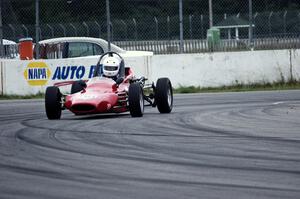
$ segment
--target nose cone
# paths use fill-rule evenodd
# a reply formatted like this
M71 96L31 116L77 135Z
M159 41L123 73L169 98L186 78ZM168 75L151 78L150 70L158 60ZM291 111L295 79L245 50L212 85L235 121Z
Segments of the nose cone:
M114 93L107 93L87 92L79 93L75 94L72 98L72 104L70 109L73 113L78 114L98 113L102 113L109 112L111 108L117 104L118 96Z

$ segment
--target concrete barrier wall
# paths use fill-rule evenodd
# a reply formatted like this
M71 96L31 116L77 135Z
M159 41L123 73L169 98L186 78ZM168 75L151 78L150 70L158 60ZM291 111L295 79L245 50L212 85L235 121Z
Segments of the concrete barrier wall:
M131 57L125 58L126 65L131 66L137 77L144 76L148 77L151 81L155 81L160 77L170 77L174 87L185 86L218 87L216 86L233 85L239 83L247 84L252 83L275 82L275 81L288 80L292 77L297 80L300 80L300 50L277 50L275 51L253 51L204 54L185 54L163 55L157 55L150 57ZM44 92L47 86L52 85L57 82L81 79L88 79L91 73L91 69L98 61L96 57L87 57L83 58L79 58L55 60L39 60L31 61L9 60L1 60L0 74L2 74L0 78L0 91L4 94L9 94L26 95ZM70 87L66 87L63 91L70 92Z
M9 60L2 60L1 63L5 72L4 73L4 78L0 81L4 88L3 93L9 95L13 94L22 95L27 95L41 93L45 91L46 87L55 83L65 81L83 79L88 79L92 74L92 70L91 68L95 66L99 58L93 57L86 57L84 58L65 59L55 60L37 60L31 61ZM125 59L126 64L131 66L135 71L136 75L140 76L146 74L147 74L149 58L147 57L129 57ZM65 92L70 92L70 87L66 87L61 90Z
M290 70L292 67L293 77L299 80L300 64L300 50L279 50L277 51L258 51L236 52L205 54L194 54L164 55L158 55L153 57L151 66L152 74L152 78L156 79L161 76L168 76L172 81L174 87L183 86L188 86L215 87L240 83L248 84L251 83L257 83L281 81L282 79L287 80L291 77Z

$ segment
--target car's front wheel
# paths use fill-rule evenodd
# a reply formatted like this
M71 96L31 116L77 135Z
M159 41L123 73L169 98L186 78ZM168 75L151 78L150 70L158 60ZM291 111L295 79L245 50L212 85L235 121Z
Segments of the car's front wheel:
M144 101L143 90L139 83L133 83L129 85L128 97L129 107L130 113L132 117L141 117L143 116L144 108Z
M56 119L60 119L61 117L62 106L61 101L62 94L60 92L59 88L54 86L49 86L51 87L47 87L45 97L45 104L46 114L48 118L48 119L52 120Z
M155 91L155 101L157 105L157 107L160 113L169 113L172 111L173 105L173 93L171 81L167 78L159 78L157 81Z

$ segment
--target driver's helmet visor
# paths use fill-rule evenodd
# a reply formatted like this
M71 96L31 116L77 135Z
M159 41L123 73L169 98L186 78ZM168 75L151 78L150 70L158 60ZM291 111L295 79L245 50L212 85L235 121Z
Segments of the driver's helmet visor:
M119 67L117 66L104 65L104 70L109 71L117 71Z

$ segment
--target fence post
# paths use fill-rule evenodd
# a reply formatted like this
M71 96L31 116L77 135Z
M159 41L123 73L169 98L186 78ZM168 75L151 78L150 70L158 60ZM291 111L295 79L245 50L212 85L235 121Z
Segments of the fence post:
M0 56L1 58L4 54L4 50L3 39L3 31L2 16L2 0L0 0Z
M180 34L180 53L183 53L183 49L184 51L183 46L183 11L182 4L182 0L179 0L179 18Z
M134 33L135 37L135 41L137 41L137 34L138 36L137 29L137 23L135 18L133 18L133 21L135 29L135 35Z
M256 38L257 38L256 27L256 17L258 16L258 12L256 12L253 17L253 22L254 26L253 31L253 37Z
M249 26L250 24L249 29L249 40L250 48L253 48L253 11L252 4L252 0L249 0L249 24L250 22Z
M156 39L158 42L158 21L156 17L154 17L155 25L156 35Z
M171 39L170 36L170 16L168 16L167 19L167 27L168 39L170 40Z
M70 24L70 25L73 29L76 37L77 37L77 30L75 26L71 23Z
M106 7L107 23L107 33L108 47L108 51L111 51L111 36L110 23L111 25L110 18L110 13L109 0L106 0Z
M271 36L272 32L271 22L271 18L273 14L273 11L271 11L269 17L268 18L269 32L269 36Z
M83 24L86 28L86 33L88 37L89 35L89 31L90 33L89 28L89 27L85 21L84 20Z
M201 39L204 39L204 29L203 24L204 26L204 18L202 13L200 16L201 30Z
M99 38L101 38L101 25L96 21L94 21L97 26L98 26L99 32Z
M66 28L61 24L58 25L62 28L64 36L65 38L66 36Z
M189 15L189 22L190 30L189 28L190 35L190 39L193 39L193 34L192 21L193 15Z
M125 40L127 40L127 34L128 36L127 31L127 25L124 20L121 20L121 21L123 24L125 28Z
M11 28L13 36L13 39L12 40L16 41L16 32L14 26L11 24L9 24L10 29Z
M22 23L22 27L25 29L26 35L27 38L29 35L29 31L27 27L23 24Z
M114 41L114 26L112 22L110 21L111 35L111 41Z
M35 32L36 30L36 38L35 45L36 47L35 46L36 54L36 59L39 59L39 39L40 41L39 35L40 37L39 32L39 27L40 29L39 25L40 27L39 22L39 0L36 0L35 3L35 8L36 14L35 12L36 21L36 25L35 30L36 28Z
M54 36L54 31L53 27L48 24L45 25L51 30L52 39Z
M283 17L284 23L284 36L286 36L287 29L286 28L286 23L287 9L284 13Z
M211 29L213 26L213 13L212 4L212 0L209 0L209 25Z
M42 35L42 31L40 27L39 28L39 40L42 40L43 39Z

